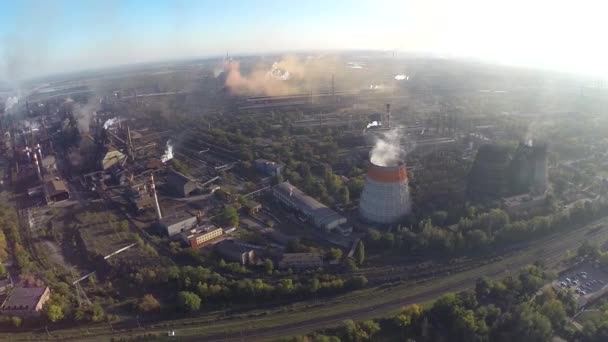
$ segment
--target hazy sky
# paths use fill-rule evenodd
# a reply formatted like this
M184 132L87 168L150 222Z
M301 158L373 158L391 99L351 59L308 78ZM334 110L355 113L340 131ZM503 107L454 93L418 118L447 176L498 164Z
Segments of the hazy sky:
M343 1L339 0L273 1L258 0L198 1L111 0L39 1L3 0L0 12L0 79L16 80L46 73L129 63L186 57L249 53L258 53L310 49L372 49L427 52L484 59L512 64L546 67L608 76L608 50L603 42L606 25L603 17L608 7L602 1L498 0Z

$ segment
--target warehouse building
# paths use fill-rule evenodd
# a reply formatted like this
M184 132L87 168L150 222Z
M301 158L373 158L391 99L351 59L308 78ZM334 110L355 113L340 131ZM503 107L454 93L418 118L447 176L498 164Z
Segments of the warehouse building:
M169 237L189 230L196 226L197 222L197 217L186 211L182 211L166 216L159 220L159 224L162 231L166 233Z
M167 184L171 192L176 195L182 197L187 197L193 192L197 189L197 185L195 181L189 177L179 172L174 170L170 170L167 176Z
M220 242L215 245L215 250L220 257L226 261L231 262L237 262L242 265L255 264L256 262L256 255L254 249L243 245L238 244L231 240L225 240Z
M277 185L273 188L273 196L286 206L296 211L305 217L309 221L319 228L329 231L334 229L341 225L346 224L346 218L306 194L288 182L284 182Z
M44 305L50 298L50 289L47 287L15 287L10 292L0 308L0 312L4 315L10 315L24 317L36 316L40 314Z
M318 268L323 266L323 260L322 256L318 253L285 253L279 263L279 268L282 269L292 268L296 269L313 268Z

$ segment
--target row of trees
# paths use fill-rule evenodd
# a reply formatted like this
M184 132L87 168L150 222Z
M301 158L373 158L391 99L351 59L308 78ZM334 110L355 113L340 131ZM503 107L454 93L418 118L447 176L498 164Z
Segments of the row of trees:
M584 224L603 216L608 207L608 203L604 199L592 202L579 202L569 210L559 212L546 216L538 216L531 219L511 222L507 213L499 209L494 209L489 212L461 219L459 223L449 229L436 226L431 219L424 220L411 228L403 227L398 228L392 232L381 232L372 229L366 236L366 241L371 250L380 251L395 249L409 252L428 253L482 253L490 250L495 247L504 246L518 242L525 241L533 237L538 236Z
M539 295L534 295L552 276L536 266L528 266L517 275L507 277L501 280L479 279L474 290L447 294L439 298L429 308L415 304L405 307L394 317L377 321L366 321L359 323L345 321L343 326L307 336L303 336L287 339L291 341L339 341L356 342L380 340L421 341L510 341L549 341L555 333L569 338L576 337L577 333L566 324L568 316L573 314L576 308L576 302L569 292L556 292L550 288L546 289Z
M157 291L161 289L178 293L185 291L194 294L204 302L210 302L216 304L228 303L233 301L254 303L283 298L304 298L316 294L331 294L363 287L367 284L367 278L360 276L344 279L334 275L326 274L309 274L295 275L270 281L258 278L254 279L246 278L233 279L201 266L196 267L188 266L179 267L175 266L166 268L154 267L145 267L136 272L129 274L129 278L140 290Z

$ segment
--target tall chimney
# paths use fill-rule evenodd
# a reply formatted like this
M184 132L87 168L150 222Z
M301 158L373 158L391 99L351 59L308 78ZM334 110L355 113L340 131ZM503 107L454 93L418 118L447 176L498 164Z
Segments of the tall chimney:
M152 173L150 177L151 183L151 189L153 193L156 211L157 213L157 217L159 220L162 219L162 215L160 207L157 196L153 174Z
M35 164L37 174L40 181L42 181L42 177L40 167L38 160L37 154L35 153L33 153Z

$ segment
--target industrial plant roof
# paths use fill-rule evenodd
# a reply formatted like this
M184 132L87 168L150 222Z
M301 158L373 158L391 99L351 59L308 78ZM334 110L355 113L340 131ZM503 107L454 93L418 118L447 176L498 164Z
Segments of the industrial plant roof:
M168 175L169 178L173 178L172 179L171 181L177 181L182 183L185 184L188 182L195 182L195 180L186 175L177 171L173 169L171 169Z
M17 309L34 310L36 306L47 289L47 287L15 287L9 294L2 306L2 309L6 310L13 309Z
M170 226L193 218L196 215L194 215L189 212L185 211L180 211L182 212L177 212L167 216L163 217L160 219L160 223L166 226Z
M49 196L52 196L56 194L61 193L68 192L68 190L64 182L59 180L53 180L46 183L45 184L46 190Z
M291 201L301 210L310 212L319 220L321 224L325 224L337 219L343 218L343 217L333 210L329 208L315 199L309 196L288 182L284 182L275 186L275 189L280 192L285 196L291 197Z

